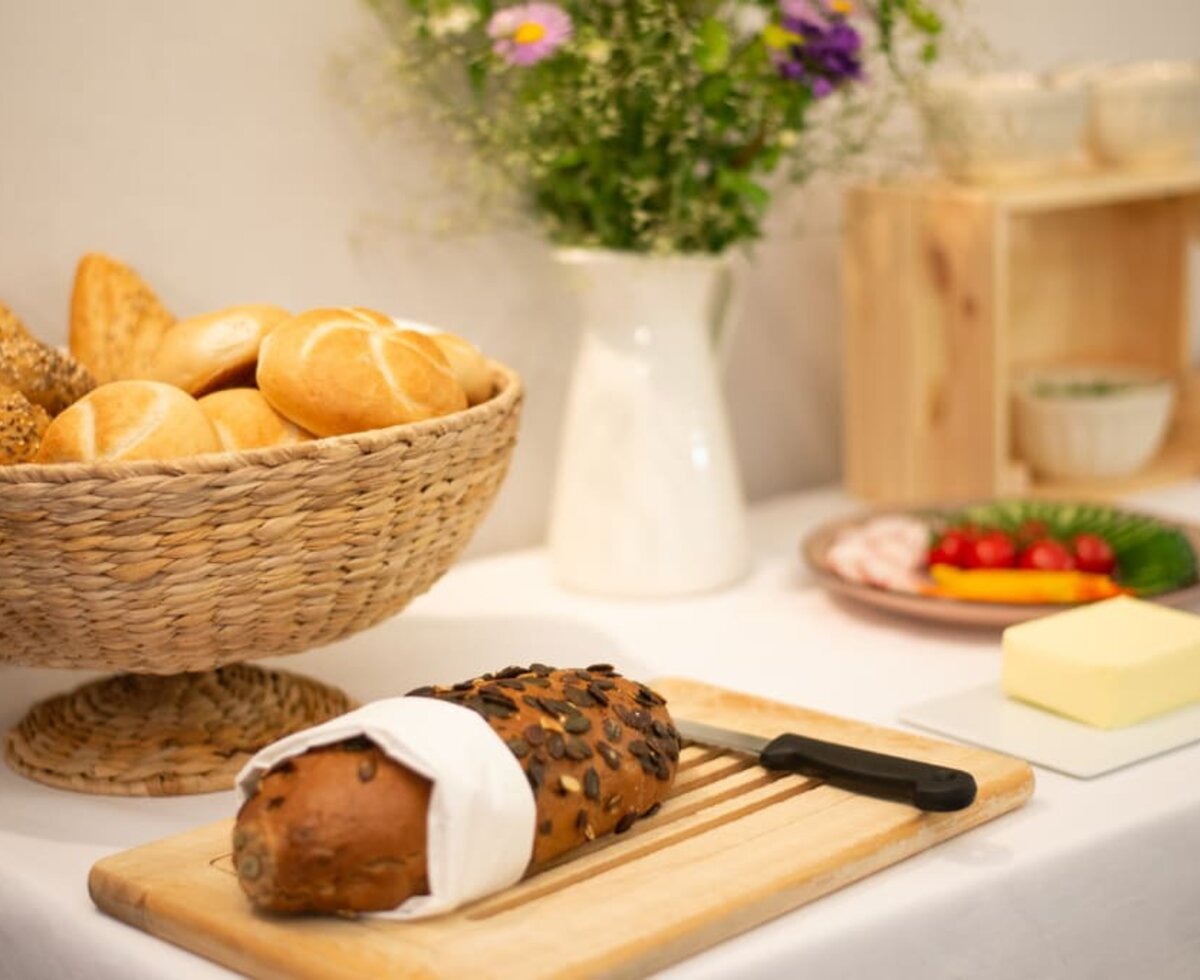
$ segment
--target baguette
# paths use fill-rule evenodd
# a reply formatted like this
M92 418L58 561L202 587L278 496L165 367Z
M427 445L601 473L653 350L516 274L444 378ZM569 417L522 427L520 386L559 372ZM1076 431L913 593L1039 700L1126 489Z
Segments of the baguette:
M234 861L241 886L256 907L275 912L355 912L393 909L412 896L429 893L426 872L426 818L431 788L427 780L393 760L365 738L354 738L291 758L268 772L239 812L233 835ZM538 810L529 867L535 867L608 832L623 833L639 818L656 813L675 776L681 743L661 697L644 686L619 676L608 664L560 671L536 663L529 668L513 667L450 687L425 687L409 693L457 702L479 713L505 742L524 770Z

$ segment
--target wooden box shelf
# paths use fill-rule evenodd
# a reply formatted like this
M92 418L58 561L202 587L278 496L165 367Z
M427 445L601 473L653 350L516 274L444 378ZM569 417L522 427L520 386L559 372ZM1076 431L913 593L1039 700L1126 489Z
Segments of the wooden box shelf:
M1200 233L1200 167L1150 175L1086 174L1036 184L1001 187L969 187L926 178L857 186L848 191L843 263L844 323L844 478L850 492L877 503L903 503L1015 493L1107 497L1200 473L1200 375L1190 362L1188 249ZM1117 363L1152 367L1179 380L1180 395L1168 442L1157 459L1129 478L1075 485L1037 481L1013 451L1009 386L1014 375L1030 367L1072 362Z

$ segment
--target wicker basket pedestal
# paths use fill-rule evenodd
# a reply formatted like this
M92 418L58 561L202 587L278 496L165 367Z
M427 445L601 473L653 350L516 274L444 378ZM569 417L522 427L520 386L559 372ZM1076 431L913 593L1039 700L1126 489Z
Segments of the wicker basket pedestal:
M123 674L95 681L35 705L5 739L5 756L10 766L20 774L55 787L97 794L135 796L181 795L231 789L237 772L253 753L267 743L350 710L354 703L340 690L297 675L243 664L233 664L210 671L163 675Z

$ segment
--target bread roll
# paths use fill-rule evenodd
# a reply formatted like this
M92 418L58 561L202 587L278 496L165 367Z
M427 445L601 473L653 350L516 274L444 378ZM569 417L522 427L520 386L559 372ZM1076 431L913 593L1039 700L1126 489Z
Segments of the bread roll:
M252 388L228 388L207 395L199 399L199 405L212 423L225 450L239 450L288 445L310 440L312 436L274 410L259 390Z
M79 461L124 461L171 458L220 451L221 443L213 426L195 399L178 388L161 382L142 380L126 380L101 385L56 417L43 436L37 460L44 463Z
M289 312L272 304L238 306L178 321L166 331L148 367L147 377L175 385L197 398L236 381L253 382L260 342L276 325L289 317Z
M174 317L135 271L127 265L103 254L88 254L82 258L77 268L70 308L69 346L72 354L86 366L99 383L122 379L144 377L153 354Z
M439 347L428 338L415 332L396 329L390 319L370 311L353 308L313 310L281 323L264 339L259 352L257 385L274 408L302 428L320 436L330 436L422 420L467 408L466 396Z
M487 400L492 396L494 389L494 376L487 360L478 347L469 341L455 334L410 321L392 320L393 324L400 330L412 330L430 337L439 346L467 395L470 404L475 405Z
M11 310L0 303L0 385L19 392L32 403L39 406L52 416L57 414L93 388L95 381L85 367L69 354L47 346L38 341Z
M257 906L274 911L368 911L394 908L413 895L427 893L425 833L430 787L427 781L386 756L366 739L358 738L291 758L266 774L238 814L233 837L234 859L242 888ZM514 667L448 688L424 688L410 693L455 701L478 712L506 743L525 771L538 808L530 866L537 866L604 833L626 831L639 818L656 812L675 776L681 743L660 697L641 685L621 677L605 664L581 670L555 670L536 663L529 668Z
M486 359L478 347L463 338L449 332L439 332L429 335L446 356L451 368L462 385L471 405L476 405L487 400L492 396L494 388L494 379L492 371Z
M42 437L50 421L48 414L41 406L30 402L22 393L14 389L0 386L0 466L33 461L36 457Z

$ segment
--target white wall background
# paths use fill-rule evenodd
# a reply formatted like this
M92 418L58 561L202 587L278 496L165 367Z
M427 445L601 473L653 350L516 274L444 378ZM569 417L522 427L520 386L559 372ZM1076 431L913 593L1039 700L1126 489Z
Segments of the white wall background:
M500 501L473 546L476 553L537 542L543 534L561 400L575 338L572 303L542 242L527 232L500 229L469 237L430 233L439 214L456 203L436 175L440 162L427 144L370 127L340 94L330 60L370 36L374 25L356 0L0 0L0 295L44 339L63 343L74 263L85 250L102 250L133 263L180 316L239 302L268 301L294 308L345 303L373 306L461 331L522 372L530 391L521 447ZM829 180L785 195L742 283L742 312L725 383L748 495L753 499L835 479L838 467L839 395L836 182ZM1006 64L1041 67L1068 60L1138 56L1200 56L1200 2L1189 0L967 0L964 11Z

